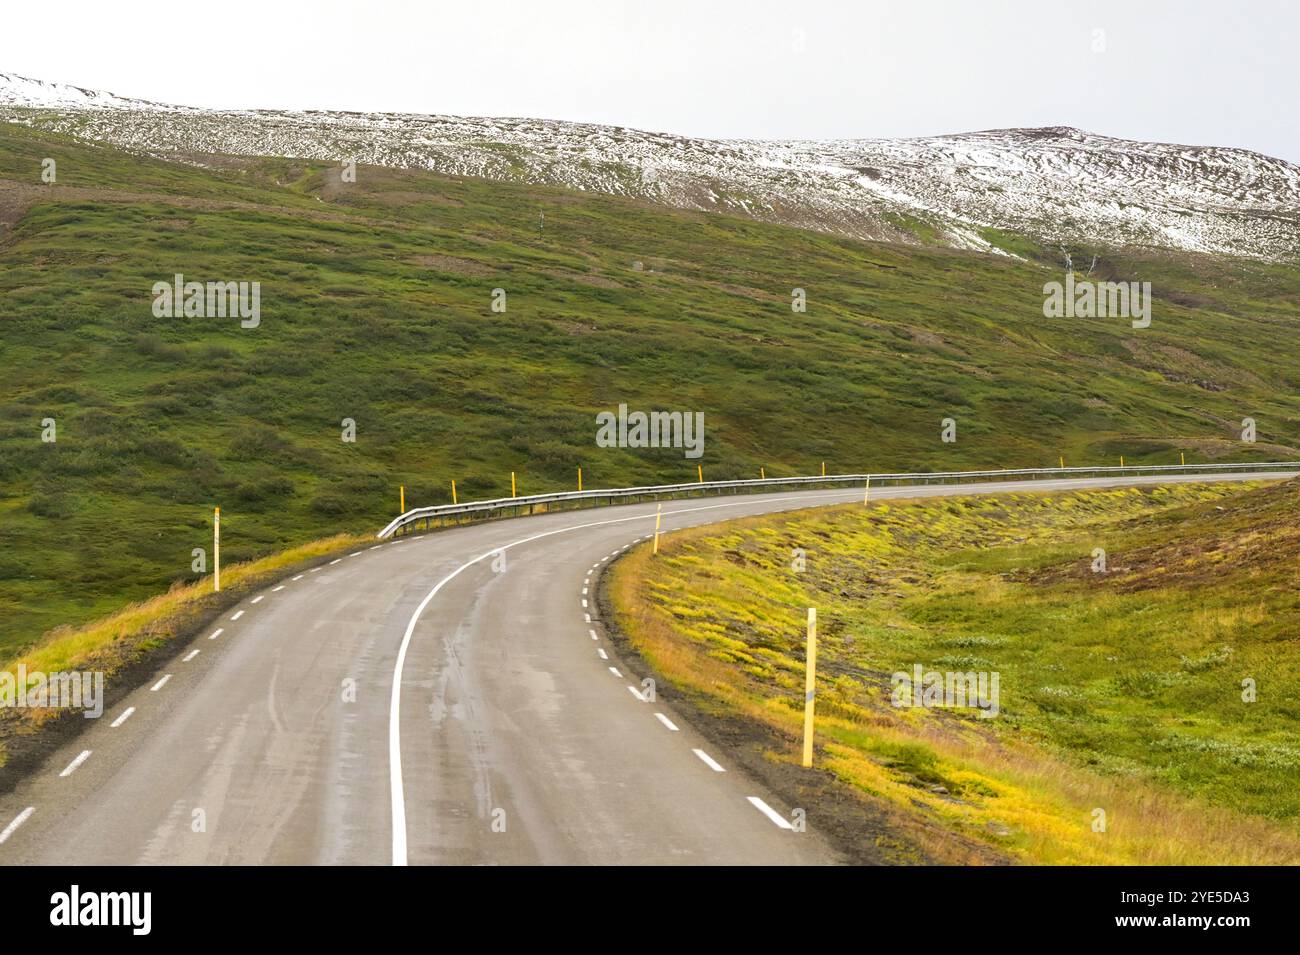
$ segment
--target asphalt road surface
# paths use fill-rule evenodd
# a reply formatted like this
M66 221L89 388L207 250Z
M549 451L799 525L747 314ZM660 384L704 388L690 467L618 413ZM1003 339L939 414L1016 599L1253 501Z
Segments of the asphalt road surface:
M642 699L638 664L615 657L593 599L599 573L617 554L653 533L655 504L638 504L497 521L382 543L282 581L231 609L141 686L0 800L0 864L826 864L841 859L809 817L806 832L789 829L791 811L664 704ZM663 531L755 514L861 500L861 488L682 500L663 503ZM1080 479L872 489L872 499L1183 482L1185 477ZM1279 478L1273 473L1197 476L1196 481Z

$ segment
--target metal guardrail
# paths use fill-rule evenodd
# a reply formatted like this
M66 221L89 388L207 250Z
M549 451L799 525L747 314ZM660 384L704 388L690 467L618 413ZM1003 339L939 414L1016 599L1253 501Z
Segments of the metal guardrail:
M1300 462L1247 462L1213 464L1009 469L1005 470L828 475L817 476L687 483L683 484L559 492L417 508L408 511L396 518L376 535L381 539L416 529L417 522L423 521L426 529L447 519L478 515L494 517L537 513L539 506L544 512L553 504L574 504L579 507L588 502L595 506L717 493L742 493L771 488L863 486L869 481L874 486L905 483L913 484L954 483L1003 479L1039 480L1050 477L1091 477L1244 472L1250 473L1289 472L1300 475Z

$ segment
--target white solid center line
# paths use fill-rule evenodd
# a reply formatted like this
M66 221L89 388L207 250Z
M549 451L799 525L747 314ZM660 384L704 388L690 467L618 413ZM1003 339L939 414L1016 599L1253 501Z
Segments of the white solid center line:
M128 707L119 717L110 724L110 728L116 728L123 724L135 711L135 707Z
M60 778L65 778L69 776L92 754L92 750L83 750L66 768L59 773Z
M35 807L28 806L2 831L0 831L0 844L3 844L35 811Z
M616 668L612 666L608 668L611 673L617 677L622 678L622 673Z
M171 678L173 674L167 674L159 680L156 684L151 687L151 692L156 692L162 688Z
M693 753L715 772L725 772L725 769L710 756L701 749L692 749Z
M183 658L182 662L189 662L201 652L197 647L184 657Z
M251 604L256 604L260 602L260 601L264 599L265 595L259 595L251 600Z
M773 809L763 800L756 796L750 796L746 799L778 826L783 829L790 830L794 829L792 823L784 818Z
M605 660L609 659L606 653L602 648L597 648L597 651L601 659Z
M224 628L219 628L209 636L209 640L214 640L218 638L224 632Z
M245 611L241 610L230 617L230 620L235 621L239 619L244 615Z
M672 731L678 731L678 727L662 713L656 711L655 716L666 728Z

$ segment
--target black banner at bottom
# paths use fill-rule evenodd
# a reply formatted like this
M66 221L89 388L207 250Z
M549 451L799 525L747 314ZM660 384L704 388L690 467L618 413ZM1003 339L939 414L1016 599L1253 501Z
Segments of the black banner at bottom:
M1295 870L1271 868L1028 868L695 869L283 868L85 868L0 868L5 913L11 937L31 942L47 933L125 942L317 940L336 943L360 933L427 931L444 922L452 931L486 931L498 936L539 931L586 932L598 927L653 933L680 927L699 931L710 924L734 938L770 933L777 924L815 933L905 933L897 939L911 948L933 931L936 946L956 933L1001 940L1122 936L1177 939L1181 945L1195 937L1228 944L1262 930L1272 935L1294 924Z

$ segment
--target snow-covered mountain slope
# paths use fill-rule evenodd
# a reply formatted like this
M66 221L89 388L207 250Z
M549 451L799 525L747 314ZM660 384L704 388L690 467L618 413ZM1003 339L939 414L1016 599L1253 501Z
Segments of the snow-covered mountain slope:
M7 107L113 109L145 108L164 111L177 108L161 104L123 98L107 92L83 88L61 83L53 83L0 72L0 107Z
M1181 146L1109 138L1071 128L1013 129L923 138L810 141L708 140L615 127L542 120L332 112L218 111L165 105L0 74L0 117L144 153L200 160L203 154L269 155L430 169L441 173L544 184L623 195L685 208L726 211L861 238L942 244L1002 253L1017 244L994 230L1021 234L1080 253L1127 245L1287 260L1300 258L1300 166L1240 149Z

